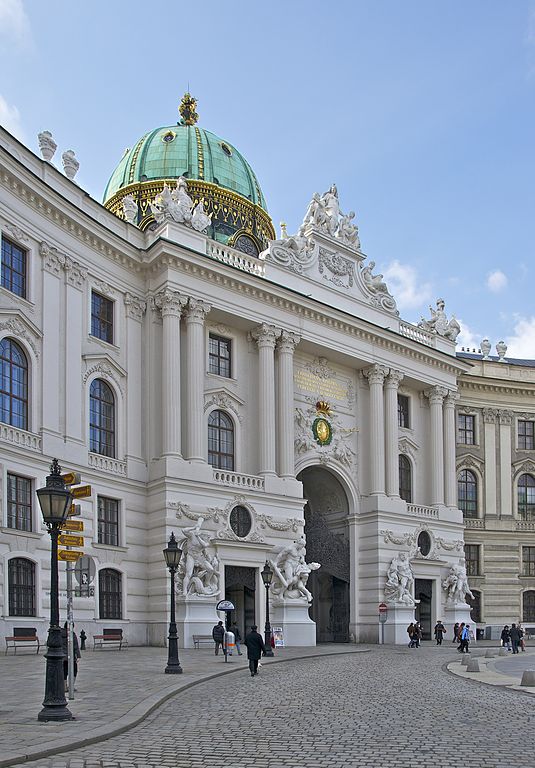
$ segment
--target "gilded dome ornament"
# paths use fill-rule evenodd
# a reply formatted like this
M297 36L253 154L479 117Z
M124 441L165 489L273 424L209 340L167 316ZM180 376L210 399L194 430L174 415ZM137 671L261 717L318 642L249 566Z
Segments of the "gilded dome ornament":
M178 111L185 125L192 126L196 124L199 117L196 111L197 101L189 92L186 92L182 98Z

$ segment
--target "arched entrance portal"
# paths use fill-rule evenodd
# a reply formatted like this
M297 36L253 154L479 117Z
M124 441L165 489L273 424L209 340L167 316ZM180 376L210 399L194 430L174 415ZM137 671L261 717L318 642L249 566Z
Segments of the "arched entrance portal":
M297 478L303 482L304 496L307 500L305 507L305 531L307 542L307 561L321 563L321 568L311 573L307 584L314 597L310 610L310 617L316 624L316 642L349 642L350 600L349 594L350 584L350 555L347 519L348 513L348 501L344 488L334 475L324 468L312 467L302 471Z

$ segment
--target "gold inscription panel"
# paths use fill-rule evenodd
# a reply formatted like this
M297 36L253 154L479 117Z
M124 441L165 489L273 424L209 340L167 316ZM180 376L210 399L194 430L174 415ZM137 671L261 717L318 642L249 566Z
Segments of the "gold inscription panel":
M294 377L294 381L296 385L301 391L308 392L328 400L335 400L342 401L348 398L348 387L334 378L323 378L307 370L300 369L295 372Z

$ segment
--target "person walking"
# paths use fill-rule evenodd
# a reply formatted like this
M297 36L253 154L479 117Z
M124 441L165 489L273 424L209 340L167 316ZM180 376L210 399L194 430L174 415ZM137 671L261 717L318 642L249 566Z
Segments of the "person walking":
M470 653L469 649L470 637L470 625L466 624L463 628L460 637L460 653Z
M422 637L422 630L421 626L419 622L416 622L414 625L413 637L414 643L414 647L419 648Z
M505 625L501 633L501 640L502 646L506 648L509 651L511 651L511 637L509 627L508 625Z
M262 636L257 631L257 626L253 625L250 632L246 636L244 642L247 648L247 655L249 662L249 666L251 677L257 676L258 668L258 664L262 654L265 652L265 646Z
M408 647L413 649L414 645L413 643L414 627L414 622L411 622L407 628L407 632L409 637Z
M457 650L461 653L463 649L462 636L465 626L464 622L462 622L459 626L457 632L457 640L459 643Z
M510 639L512 647L512 654L519 654L519 646L521 639L521 634L518 628L515 623L512 623L510 633Z
M441 620L438 620L435 626L434 631L434 635L436 639L436 645L442 645L443 636L446 632L446 629Z
M212 632L212 636L214 640L215 644L215 655L218 655L220 645L225 654L224 642L224 638L225 632L223 622L219 621L213 628Z
M460 624L456 621L453 628L453 632L452 643L458 642L458 636Z
M69 663L68 640L68 622L65 622L63 629L61 630L61 634L63 657L63 663L64 685L66 693L69 689L68 676ZM76 682L78 667L78 660L81 659L81 654L77 636L73 628L74 669L73 667L74 682Z
M235 644L238 655L242 655L241 650L241 645L242 639L240 630L235 620L232 624L230 631L234 634L235 640Z
M525 648L524 631L521 625L519 623L518 628L518 629L520 633L520 640L519 642L522 652L525 652Z

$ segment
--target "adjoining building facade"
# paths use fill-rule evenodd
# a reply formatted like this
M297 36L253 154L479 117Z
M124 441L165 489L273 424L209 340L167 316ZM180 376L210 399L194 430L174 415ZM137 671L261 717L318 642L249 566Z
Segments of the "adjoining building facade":
M501 422L492 443L490 424L477 416L488 409L530 411L522 402L530 386L483 382L521 369L504 363L481 363L455 354L455 320L446 321L443 302L421 328L402 321L386 285L361 250L352 214L341 213L336 187L312 198L298 235L277 240L255 173L232 144L196 126L195 103L184 99L180 123L151 131L127 152L112 175L101 207L54 167L42 134L43 161L4 131L0 132L1 196L0 383L0 627L7 636L15 626L36 627L44 638L49 605L49 541L34 494L44 483L52 457L92 486L91 497L80 500L85 550L75 569L74 611L77 627L92 635L109 626L122 627L131 644L165 644L168 617L169 583L162 552L172 531L184 548L177 595L180 643L191 647L194 634L209 632L218 617L215 607L220 598L232 599L240 627L265 621L265 596L260 573L267 559L276 572L270 617L291 646L326 641L378 642L380 635L378 611L393 562L404 552L411 563L410 602L390 602L385 640L405 642L407 618L417 616L429 637L434 622L469 615L448 602L443 582L467 552L472 589L484 596L474 608L493 619L512 618L501 598L502 577L474 573L472 547L479 546L479 570L497 568L508 551L507 598L516 596L517 617L530 574L515 582L516 567L532 554L520 541L530 534L531 495L529 453L515 445L509 425L509 455ZM461 416L474 415L480 436L471 448L456 445ZM465 521L457 502L458 485L469 484L468 469L476 479L476 515L462 496ZM485 463L497 449L502 463L495 499ZM505 482L507 458L515 473L508 497Z

